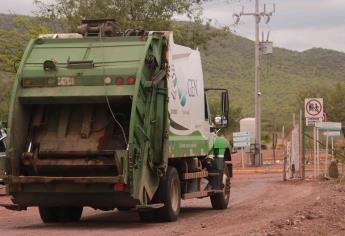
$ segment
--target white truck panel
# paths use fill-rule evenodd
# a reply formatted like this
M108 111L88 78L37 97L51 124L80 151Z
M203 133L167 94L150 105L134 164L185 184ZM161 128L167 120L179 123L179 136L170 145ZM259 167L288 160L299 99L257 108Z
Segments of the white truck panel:
M170 118L170 132L177 135L188 135L198 131L205 137L210 136L205 133L205 122L208 123L205 119L204 87L203 76L200 54L199 50L193 50L187 47L175 44L173 41L172 34L170 34L168 61L169 59L170 72L168 76L168 83L169 103L168 107Z

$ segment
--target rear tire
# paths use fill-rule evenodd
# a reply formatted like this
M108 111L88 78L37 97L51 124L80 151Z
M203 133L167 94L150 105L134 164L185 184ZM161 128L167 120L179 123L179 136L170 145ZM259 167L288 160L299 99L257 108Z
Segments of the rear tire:
M59 222L78 222L80 219L82 214L83 208L84 207L59 207L57 211L57 214Z
M179 176L177 170L173 167L169 166L167 170L166 174L162 179L159 186L157 193L157 203L164 203L164 207L160 208L156 211L157 220L162 221L167 221L169 222L176 221L180 212L181 196L181 192Z
M83 208L84 207L39 207L39 213L41 218L44 223L68 222L76 222L80 220L82 214Z
M122 212L123 211L129 211L133 208L127 207L117 207L117 210Z
M215 209L220 210L227 209L230 197L230 182L229 167L225 165L224 169L223 178L223 192L219 193L214 193L214 194L210 196L211 203L214 210Z
M41 219L44 223L53 223L58 222L57 216L54 207L39 207L39 212Z
M139 215L142 222L154 222L158 221L162 222L169 222L176 221L178 217L180 211L181 197L181 193L179 176L177 170L173 167L169 166L167 170L166 174L161 180L157 191L153 199L152 198L152 203L163 203L164 205L163 207L156 209L144 211L139 211Z

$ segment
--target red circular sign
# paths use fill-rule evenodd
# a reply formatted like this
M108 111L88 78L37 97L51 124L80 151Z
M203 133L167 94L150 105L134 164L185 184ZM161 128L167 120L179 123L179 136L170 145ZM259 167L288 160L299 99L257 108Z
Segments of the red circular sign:
M306 105L305 109L308 114L312 116L316 116L320 114L322 110L322 106L319 100L313 99L312 99L308 101Z

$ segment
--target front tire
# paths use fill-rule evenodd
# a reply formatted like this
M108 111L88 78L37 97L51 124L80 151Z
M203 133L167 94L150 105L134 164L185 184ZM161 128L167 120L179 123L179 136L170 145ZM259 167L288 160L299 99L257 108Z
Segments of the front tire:
M39 213L41 218L44 223L68 222L76 222L80 220L82 214L83 208L84 207L39 207Z
M151 223L157 220L156 214L155 210L148 210L146 211L139 211L139 216L141 221L147 223Z
M223 179L223 192L219 193L215 193L212 195L210 197L211 202L213 209L222 210L226 209L228 206L229 201L230 197L230 179L229 168L226 164L224 168Z

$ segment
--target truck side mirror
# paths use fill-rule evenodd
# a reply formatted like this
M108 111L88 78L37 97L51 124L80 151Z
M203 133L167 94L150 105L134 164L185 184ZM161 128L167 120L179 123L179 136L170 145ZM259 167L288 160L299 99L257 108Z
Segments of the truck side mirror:
M213 107L213 112L216 114L210 114L209 119L212 123L214 127L212 127L216 130L217 129L227 128L228 127L229 105L229 99L228 92L226 89L220 88L213 88L211 89L205 89L205 92L212 91L216 92L217 96L221 95L221 100L220 98L217 102L217 106L221 105L220 110L215 107ZM207 101L206 99L205 104Z
M228 93L227 91L223 91L221 94L222 98L222 112L224 116L228 117L229 109L229 102Z
M229 102L228 91L224 91L221 93L222 99L221 98L222 104L222 121L223 127L228 127L228 123L229 107Z

